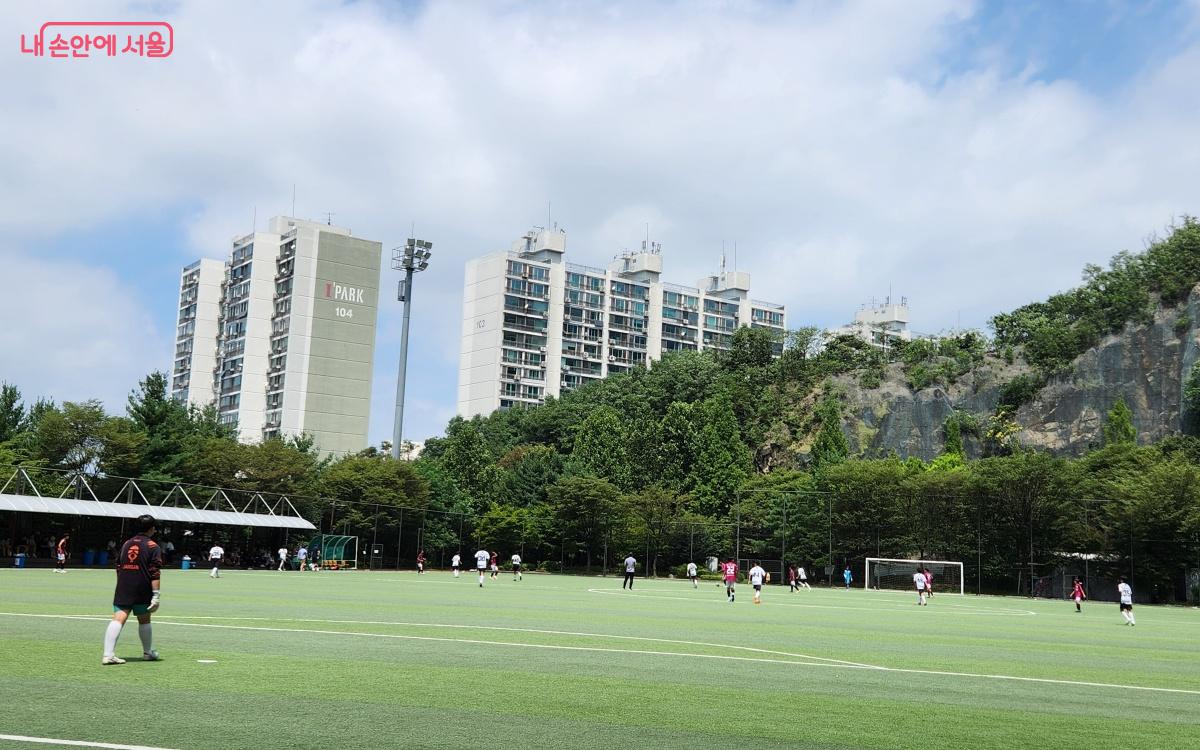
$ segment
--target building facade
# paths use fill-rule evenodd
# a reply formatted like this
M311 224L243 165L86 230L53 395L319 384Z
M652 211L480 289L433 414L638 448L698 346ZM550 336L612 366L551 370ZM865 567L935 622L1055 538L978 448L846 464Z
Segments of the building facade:
M382 251L381 243L353 237L348 229L286 217L274 217L266 232L257 232L235 239L228 262L202 261L185 268L181 285L180 321L173 392L178 399L197 405L215 404L221 422L235 426L239 440L250 443L281 436L308 434L323 453L343 454L366 448ZM215 298L202 280L212 278L214 262L221 266L214 325L183 319L188 291L194 287L200 300ZM180 354L185 349L190 357L182 370Z
M750 274L724 271L701 280L696 287L661 282L663 263L659 245L645 242L640 250L619 255L606 269L565 262L566 234L560 229L536 229L514 242L510 250L471 260L466 264L457 413L464 416L489 413L497 409L534 405L596 379L642 366L670 351L727 349L738 326L753 326L785 331L786 313L783 305L750 299Z
M220 315L222 286L225 274L224 262L211 259L201 259L185 267L181 273L175 358L172 370L172 394L175 399L185 403L208 404L214 402L213 373L216 361L216 342Z
M865 305L855 313L854 322L826 331L827 336L846 335L856 337L876 347L886 351L896 346L898 342L912 341L913 335L909 328L909 312L907 300L903 296L897 305L889 295L881 305Z

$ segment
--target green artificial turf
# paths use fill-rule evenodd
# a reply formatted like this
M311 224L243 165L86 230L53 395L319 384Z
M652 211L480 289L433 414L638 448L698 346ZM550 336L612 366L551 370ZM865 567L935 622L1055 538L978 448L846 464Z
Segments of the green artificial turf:
M527 575L519 584L506 575L480 589L474 575L351 572L331 573L226 572L216 581L201 571L164 573L163 607L155 617L155 640L164 662L142 663L136 627L127 626L117 649L130 663L104 668L99 663L114 575L109 571L0 570L0 734L178 748L736 748L1200 748L1200 612L1194 609L1138 606L1138 626L1125 627L1114 604L1086 604L1081 615L1069 603L940 594L922 608L908 594L816 589L790 594L785 587L768 586L762 606L753 606L748 585L731 606L715 584L638 580L634 594L622 592L619 579ZM962 674L1040 678L1059 682L1012 680ZM0 749L45 746L0 740ZM1177 689L1185 692L1137 691L1133 686Z

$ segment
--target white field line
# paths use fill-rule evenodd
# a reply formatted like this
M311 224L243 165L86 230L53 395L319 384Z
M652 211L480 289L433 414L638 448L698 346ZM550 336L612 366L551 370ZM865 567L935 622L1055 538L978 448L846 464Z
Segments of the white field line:
M1200 689L1186 689L1008 675L892 667L845 662L814 661L815 657L796 655L798 659L781 659L634 649L587 647L457 638L295 628L281 628L163 621L163 624L184 627L207 628L262 632L295 633L406 640L459 643L580 652L621 653L652 656L678 657L857 670L909 674L1035 683L1079 687L1090 687L1170 694L1200 695ZM0 612L0 616L108 622L108 617Z
M111 750L169 750L166 748L160 748L147 746L106 743L48 738L44 738L16 735L0 734L0 740L7 741L66 746L93 748L99 748Z
M155 620L223 620L368 625L381 625L407 627L419 627L527 633L625 640L728 649L775 656L779 656L866 668L876 668L872 665L855 662L803 654L727 644L611 634L497 626L484 626L455 624L382 621L334 620L326 619L205 616L158 616Z
M895 604L887 608L881 607L794 603L779 602L772 598L768 605L772 607L780 607L833 609L857 611L876 611L892 613L899 611L917 612L915 603L907 605ZM1030 610L1012 609L995 609L977 608L962 604L931 605L939 609L955 608L968 611L955 611L950 614L973 616L1003 616L1022 617L1035 616L1039 613ZM713 598L701 600L696 597L673 596L662 594L645 594L606 589L591 588L587 589L588 593L622 596L637 598L667 599L694 602L701 601L714 604L727 604L726 600Z

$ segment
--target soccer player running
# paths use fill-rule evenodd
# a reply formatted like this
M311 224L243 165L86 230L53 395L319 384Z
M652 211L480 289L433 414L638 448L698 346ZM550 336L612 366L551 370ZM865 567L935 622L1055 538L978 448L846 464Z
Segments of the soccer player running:
M424 568L426 560L426 556L422 548L418 552L416 559L417 567L417 574L424 574Z
M802 565L797 570L799 585L806 589L811 589L811 587L807 582L807 577L805 569Z
M279 563L278 570L283 571L286 563L288 551L286 547L281 547L278 551Z
M918 598L917 605L927 605L926 593L928 582L924 572L918 567L913 576L913 580L917 592Z
M687 576L693 584L694 589L698 587L698 570L697 565L693 562L689 562L687 566Z
M514 581L518 581L523 579L521 568L522 559L519 554L514 553L511 558Z
M922 570L926 579L926 591L927 597L931 598L933 595L933 575L927 567Z
M221 563L225 553L222 547L215 543L210 549L208 555L208 560L212 566L210 574L210 578L220 578L219 570Z
M138 622L138 632L143 648L143 661L156 661L160 658L152 643L151 614L159 608L160 592L161 549L152 539L156 529L156 521L151 515L142 515L136 521L137 533L123 544L117 558L117 581L114 596L112 621L108 624L104 639L103 665L124 664L125 660L114 655L117 641L130 613L134 613Z
M494 552L490 552L489 562L490 570L490 577L494 580L498 578L498 553L493 551Z
M750 581L753 588L753 601L755 605L761 604L761 591L764 581L767 577L767 573L760 565L757 560L749 572Z
M70 533L65 533L61 539L57 542L56 549L56 567L54 572L59 573L66 573L66 564L67 550L70 537Z
M797 571L795 565L788 565L788 574L789 592L793 593L798 589L797 576Z
M735 599L735 587L738 569L738 565L734 559L730 558L727 562L721 565L725 587L726 587L727 599L730 603L734 603Z
M488 563L491 554L487 550L480 549L475 554L477 568L479 575L479 586L483 587L484 583L485 573Z
M1136 624L1133 613L1132 590L1130 585L1121 576L1117 587L1120 599L1120 610L1123 617L1128 625L1133 626Z
M460 575L461 555L457 553L452 556L451 562L452 566L453 576L457 579Z
M636 559L630 554L625 558L624 563L625 568L622 588L632 590L633 586L636 567Z
M1082 583L1078 577L1073 577L1073 589L1071 596L1075 604L1077 613L1081 612L1081 601L1087 597Z

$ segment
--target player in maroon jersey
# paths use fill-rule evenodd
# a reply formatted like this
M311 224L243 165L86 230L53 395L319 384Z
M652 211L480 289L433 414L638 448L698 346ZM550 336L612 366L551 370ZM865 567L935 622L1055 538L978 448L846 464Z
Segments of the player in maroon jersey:
M56 565L55 572L62 573L66 573L66 560L68 547L70 536L69 532L64 534L62 538L57 542L56 549Z
M143 648L143 661L156 661L160 658L152 643L151 616L159 607L162 551L152 538L156 530L156 521L151 515L142 515L136 521L137 533L123 544L117 558L117 581L113 603L113 617L106 630L102 665L124 664L124 660L115 655L116 643L131 611L138 620L138 632Z
M1084 591L1083 584L1076 576L1073 580L1073 590L1070 597L1074 600L1077 612L1081 612L1081 601L1086 598L1086 594Z
M498 578L498 553L493 550L490 554L490 578L494 580Z
M418 574L423 574L426 558L426 557L424 552L422 548L418 553L416 560L417 564L417 570Z
M738 568L736 561L731 558L721 565L724 581L727 591L727 598L730 603L735 602L735 585L737 576Z

